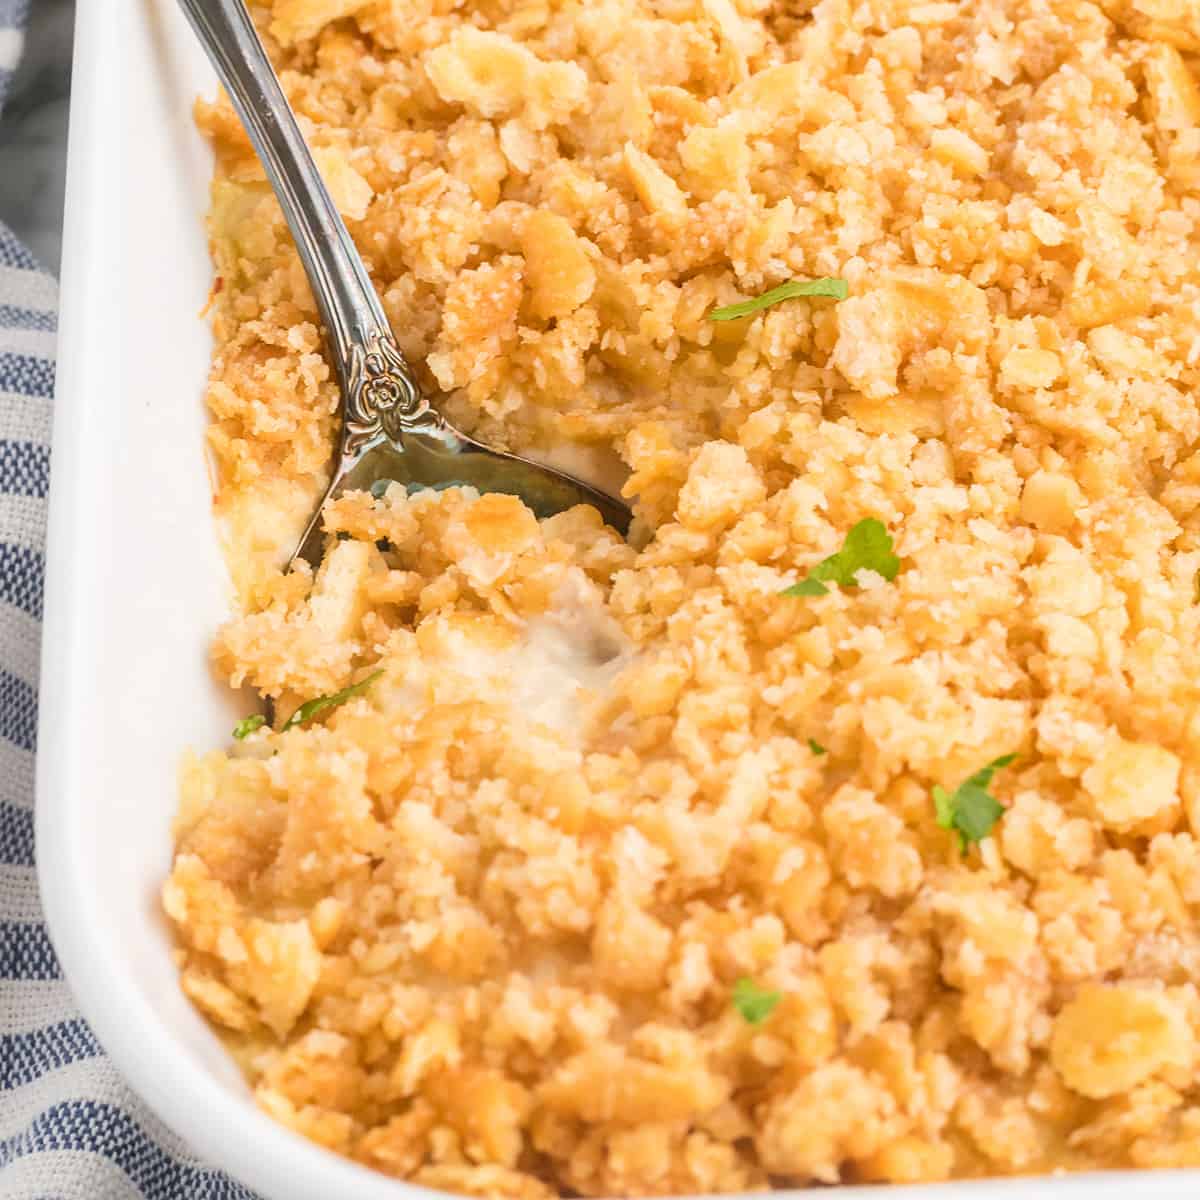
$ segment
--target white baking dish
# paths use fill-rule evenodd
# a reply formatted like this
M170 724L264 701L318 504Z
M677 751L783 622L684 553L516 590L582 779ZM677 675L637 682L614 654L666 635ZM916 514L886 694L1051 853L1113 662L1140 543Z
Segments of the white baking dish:
M57 952L84 1014L121 1071L161 1118L205 1157L273 1200L387 1200L426 1192L367 1171L307 1143L257 1112L232 1063L179 991L157 893L168 864L177 761L183 746L222 744L240 709L212 680L206 663L209 636L226 611L228 589L211 528L200 395L210 347L200 315L211 276L202 224L209 170L207 153L191 122L191 99L215 84L172 0L87 0L78 10L44 648L36 831L43 900ZM968 1200L996 1195L1048 1200L1117 1198L1133 1187L1144 1200L1180 1200L1200 1194L1200 1171L1080 1177L892 1189L897 1197ZM852 1188L839 1196L862 1198L869 1189Z

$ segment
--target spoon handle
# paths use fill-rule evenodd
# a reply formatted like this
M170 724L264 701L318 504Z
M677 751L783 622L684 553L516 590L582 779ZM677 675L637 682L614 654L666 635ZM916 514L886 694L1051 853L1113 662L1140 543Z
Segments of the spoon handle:
M386 435L384 426L401 427L427 414L428 406L396 342L367 272L324 183L242 0L179 0L226 89L262 163L289 226L323 320L340 383L344 406L341 454L343 459Z

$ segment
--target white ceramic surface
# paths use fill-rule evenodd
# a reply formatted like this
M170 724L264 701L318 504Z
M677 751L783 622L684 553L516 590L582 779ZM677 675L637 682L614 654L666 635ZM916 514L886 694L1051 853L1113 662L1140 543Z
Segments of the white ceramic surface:
M44 647L36 833L44 907L64 970L88 1021L124 1075L162 1119L201 1154L273 1200L385 1200L433 1194L361 1169L292 1135L257 1111L231 1062L179 991L157 895L167 866L177 763L183 747L222 745L239 709L212 681L207 666L207 642L226 609L228 588L211 529L200 395L210 344L199 314L211 279L202 223L209 170L208 155L190 120L192 96L212 90L212 77L171 0L89 0L78 7ZM961 1200L1020 1196L1022 1200L1115 1200L1133 1187L1144 1200L1180 1200L1200 1194L1200 1171L891 1189L895 1197ZM877 1188L839 1192L839 1200L879 1196Z

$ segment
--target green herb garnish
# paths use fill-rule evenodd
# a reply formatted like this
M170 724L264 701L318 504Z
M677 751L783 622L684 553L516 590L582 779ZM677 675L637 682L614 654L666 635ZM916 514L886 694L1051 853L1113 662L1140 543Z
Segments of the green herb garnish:
M987 790L995 772L1015 761L1016 755L1011 753L997 758L969 777L951 794L938 785L933 788L937 824L942 828L958 831L961 852L966 853L970 843L981 841L990 834L995 825L1006 810Z
M232 736L239 741L244 739L266 723L266 717L261 714L254 714L244 718L237 723L232 732Z
M754 298L741 302L713 309L708 315L710 320L717 321L736 320L766 309L791 298L821 296L843 301L848 295L848 285L845 279L830 277L822 277L810 280L790 280Z
M757 1025L766 1020L782 999L782 993L759 988L752 979L744 977L737 980L734 986L732 995L733 1005L748 1024Z
M809 736L807 743L810 750L815 756L821 756L827 754L827 748L822 745Z
M358 682L330 695L317 697L302 704L294 711L282 727L280 732L285 732L295 727L306 723L316 716L328 709L340 706L352 698L361 694L377 679L384 674L383 670L377 670Z
M893 580L898 572L901 560L892 553L893 540L882 522L874 518L867 518L854 525L847 534L841 550L821 561L799 582L783 590L781 594L791 596L819 596L827 594L829 590L823 581L834 582L843 588L857 587L856 572L865 569L872 570L888 581Z

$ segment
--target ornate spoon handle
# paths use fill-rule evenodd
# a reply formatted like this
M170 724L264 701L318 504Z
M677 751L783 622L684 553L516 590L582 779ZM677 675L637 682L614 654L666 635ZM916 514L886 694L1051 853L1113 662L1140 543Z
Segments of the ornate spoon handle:
M429 407L392 335L382 307L345 226L323 182L242 0L180 0L181 6L205 48L263 164L292 233L325 325L344 403L340 459L346 460L386 434L395 436L401 428L425 416Z

